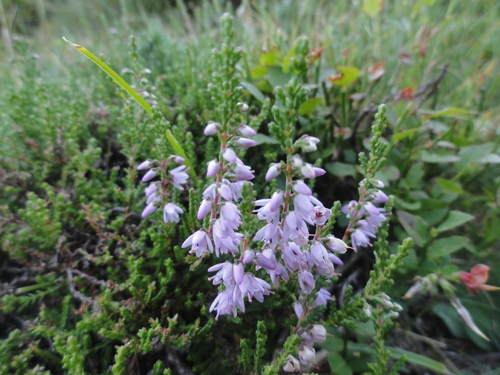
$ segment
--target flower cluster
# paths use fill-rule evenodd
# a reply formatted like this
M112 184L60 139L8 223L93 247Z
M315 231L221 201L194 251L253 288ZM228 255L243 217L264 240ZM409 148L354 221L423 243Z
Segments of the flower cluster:
M257 217L266 223L256 234L252 240L261 242L261 251L256 253L256 265L267 272L274 284L278 284L278 278L288 282L291 273L297 277L300 293L294 306L299 321L304 320L314 307L324 305L331 299L329 291L316 285L320 275L328 280L335 276L335 265L343 265L342 260L336 255L345 253L348 247L343 241L330 234L322 236L332 212L313 196L311 190L303 179L317 177L327 173L322 169L307 163L298 155L289 155L287 163L272 163L265 176L267 180L277 177L283 171L286 175L286 191L277 190L269 199L263 199L255 201ZM291 355L283 370L288 371L300 371L300 363L307 365L315 362L315 350L313 345L324 340L327 332L322 325L315 325L306 330L298 324L296 331L302 339L297 359ZM296 148L300 147L305 151L315 151L319 139L305 135L295 143ZM312 305L309 305L310 295L314 295ZM314 228L314 233L310 233L310 228ZM281 263L277 259L277 255L281 257Z
M385 186L380 180L374 180L374 188L368 189L369 181L365 179L360 182L360 198L359 202L354 200L342 208L342 210L350 220L350 223L346 233L351 235L352 248L357 249L363 247L372 246L370 238L375 238L378 229L386 219L383 207L376 207L375 204L382 204L388 201L388 197L379 189Z
M147 198L146 203L147 205L141 215L143 218L151 214L160 207L163 207L163 220L165 223L181 221L179 215L183 213L183 209L173 203L169 202L169 192L171 193L170 185L180 190L184 189L182 185L186 184L188 177L187 170L189 169L183 164L184 160L181 156L171 155L164 161L160 162L156 160L146 160L137 167L138 170L150 170L142 177L142 182L147 182L153 179L159 174L162 179L151 182L145 190L145 194ZM174 169L170 167L177 165Z
M236 156L235 148L248 148L257 144L250 138L256 135L255 130L247 125L238 125L235 130L226 125L222 130L220 124L210 121L203 132L207 135L219 134L222 141L219 160L215 159L207 164L207 178L215 177L215 181L206 188L203 193L203 199L198 210L197 218L201 220L210 213L210 225L208 229L203 228L188 237L181 247L191 246L190 252L200 257L207 253L214 253L218 257L224 254L230 254L234 257L241 256L232 263L227 261L210 267L209 272L218 272L210 278L214 285L224 285L210 307L210 311L217 311L217 317L222 314L230 314L237 315L237 309L245 312L244 299L245 295L250 302L254 298L262 303L264 295L269 295L270 285L263 280L244 270L244 266L254 260L253 251L245 251L246 244L242 234L238 232L241 221L241 213L236 203L242 198L242 192L243 184L254 178L253 171ZM245 111L247 106L241 103L240 110Z

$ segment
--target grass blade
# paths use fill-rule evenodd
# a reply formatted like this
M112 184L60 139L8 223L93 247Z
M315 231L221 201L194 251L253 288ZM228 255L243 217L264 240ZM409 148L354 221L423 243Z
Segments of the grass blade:
M110 76L115 82L135 99L151 116L153 113L151 106L121 77L110 67L96 56L92 53L82 46L72 42L63 37L63 40L76 49L92 61ZM177 155L181 156L185 159L185 163L189 168L188 173L196 186L198 182L198 179L194 170L193 166L189 160L180 143L176 139L169 129L166 131L166 137Z

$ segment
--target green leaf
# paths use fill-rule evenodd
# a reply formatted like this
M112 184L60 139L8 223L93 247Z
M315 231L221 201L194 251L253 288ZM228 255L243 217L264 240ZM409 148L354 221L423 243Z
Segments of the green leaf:
M325 165L326 170L336 176L342 177L347 176L355 176L356 172L355 165L351 164L344 163L338 162L333 162Z
M464 224L465 223L474 219L474 216L463 212L457 211L451 211L447 219L442 223L435 229L439 232L443 232L457 227Z
M480 159L478 162L481 163L486 163L499 164L500 162L500 156L496 154L488 154Z
M111 68L96 56L82 46L74 43L70 41L63 37L63 40L76 49L92 61L108 74L115 82L132 96L149 114L152 114L152 110L150 105L124 80Z
M423 129L421 128L423 127L420 127L416 128L401 132L396 134L392 137L394 141L399 141Z
M363 0L363 2L362 9L364 13L371 17L373 17L378 13L379 13L383 6L383 0Z
M261 103L265 101L265 97L261 91L255 86L252 84L248 82L241 82L242 86L246 88L255 98L261 102Z
M351 367L347 364L342 356L337 352L330 352L328 355L328 362L329 362L332 373L338 375L352 375L352 371Z
M410 236L414 239L416 245L421 247L425 244L428 234L428 226L424 220L420 217L409 213L404 211L396 211L397 216L401 224L408 234Z
M334 84L339 86L344 87L352 83L357 79L360 74L360 72L357 68L353 67L345 66L340 66L336 68L336 69L339 74L335 76L330 76L328 79Z
M267 79L269 83L273 88L277 86L283 86L287 84L291 78L291 74L283 72L282 68L277 66L273 66L275 67L270 67L268 72Z
M405 350L388 346L384 347L390 351L391 357L396 360L400 358L404 355L407 357L407 361L419 366L435 371L441 374L451 374L445 366L439 362L424 356ZM373 353L373 347L368 346L364 344L361 344L349 342L349 346L348 347L350 351L354 351L363 352Z
M452 108L447 108L440 111L434 112L425 117L432 118L444 116L451 117L458 117L455 115L471 114L470 112L464 109L451 107Z
M449 236L451 237L437 239L429 246L427 254L428 254L429 258L439 258L453 253L461 249L469 244L469 241L467 237L459 236Z
M277 47L273 47L268 51L262 54L260 60L260 64L264 66L270 67L281 63L283 59L280 51L279 51Z
M273 138L263 134L258 134L252 138L255 141L257 145L262 144L279 144L279 141Z
M306 115L310 114L323 102L323 98L319 97L317 98L310 98L308 99L300 105L299 110L299 114L302 115Z
M460 161L460 157L458 156L445 151L439 151L433 152L426 150L422 150L420 154L420 159L425 162L430 163L451 163L455 162Z
M261 78L263 77L267 74L268 70L269 69L265 66L260 65L251 69L250 73L252 78L255 79Z
M465 191L456 183L450 180L449 180L442 178L437 178L436 180L437 184L445 190L457 193L465 193Z

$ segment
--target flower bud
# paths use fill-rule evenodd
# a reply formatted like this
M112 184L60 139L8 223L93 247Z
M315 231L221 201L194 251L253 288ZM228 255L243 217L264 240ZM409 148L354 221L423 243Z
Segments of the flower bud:
M326 247L332 251L340 254L344 254L347 250L348 246L345 243L345 242L340 239L337 238L332 235L328 235L325 239L328 241L325 244Z
M253 250L245 250L244 255L242 261L243 264L247 264L253 261L255 255Z
M300 170L301 174L306 178L315 178L316 176L316 172L315 174L314 168L311 164L307 163L301 167Z
M269 181L275 178L280 174L281 170L281 164L279 163L272 163L269 168L266 174L265 179L267 181Z
M293 155L291 161L292 166L296 169L300 169L303 165L303 161L301 157L298 155Z
M223 154L223 158L227 161L231 163L236 163L238 159L235 152L230 148L226 148Z
M141 215L142 218L144 218L148 216L154 212L155 211L157 207L155 204L155 202L151 202L153 203L148 204L143 211Z
M219 162L215 159L207 163L207 170L206 177L213 177L218 173L219 169Z
M249 106L245 103L241 102L238 102L236 106L240 108L238 109L243 113L244 113L248 110Z
M327 332L324 326L319 324L314 324L309 332L312 338L313 338L314 342L319 343L323 342L326 338Z
M305 181L299 180L294 181L294 182L292 187L295 192L299 194L302 194L307 196L311 196L312 194L312 192L308 185L303 182Z
M318 138L310 136L305 136L302 141L304 142L302 146L303 151L306 152L313 152L317 150L317 146L316 146L319 142L320 141Z
M288 355L288 359L282 369L286 372L296 372L300 371L300 363L296 358L291 355Z
M318 167L313 167L314 173L316 178L317 177L321 176L325 174L326 174L326 170L323 169Z
M143 176L142 181L142 182L146 182L152 179L157 175L158 171L154 170L150 170Z
M307 346L305 346L300 350L299 351L299 358L301 363L305 365L313 363L315 363L316 360L315 349Z
M204 130L204 134L208 136L213 135L214 135L218 132L220 124L216 123L217 122L210 121L207 125Z
M143 162L136 168L139 170L145 170L151 168L152 164L152 162L151 160L147 160Z
M238 128L238 133L245 137L254 137L257 133L254 129L247 125L240 125Z
M236 144L238 144L238 146L244 149L252 147L256 145L256 141L252 140L252 139L240 137L236 140Z
M197 218L198 220L202 220L210 211L212 206L212 200L210 199L203 199L201 203L197 214Z

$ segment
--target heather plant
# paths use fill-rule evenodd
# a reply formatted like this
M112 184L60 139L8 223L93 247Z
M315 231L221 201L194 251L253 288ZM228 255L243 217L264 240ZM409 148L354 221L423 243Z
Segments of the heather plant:
M492 70L478 56L477 83L472 78L457 86L448 72L458 73L453 47L443 63L429 64L441 44L451 47L458 32L448 28L413 30L417 21L436 20L432 11L443 4L394 5L394 18L382 8L368 9L323 24L318 14L319 35L309 30L310 3L296 4L298 19L282 18L279 3L243 2L234 25L227 15L221 19L220 37L216 39L210 19L221 13L221 6L193 8L200 21L190 24L187 9L180 2L179 13L168 15L171 30L150 31L130 40L129 56L123 56L122 35L102 35L107 54L94 59L112 79L108 80L80 60L66 66L70 74L64 83L47 84L25 41L14 41L13 80L6 79L1 116L7 136L1 147L2 163L2 265L2 320L10 329L1 335L1 371L8 373L237 373L321 372L386 374L416 365L441 373L454 369L408 350L423 332L424 323L439 316L453 336L471 340L485 351L499 346L489 291L495 290L494 257L498 181L494 177L498 162L494 112L482 115L496 83L483 80ZM416 50L396 51L392 42L406 37L385 32L386 23L409 15L407 35L415 35ZM280 19L283 30L270 34L264 45L255 49L254 40L261 40L251 16L256 13L263 29L275 30L274 19ZM198 44L177 40L169 33L184 20ZM368 32L342 35L346 20ZM329 366L317 361L327 349ZM446 14L456 15L456 3L449 4ZM468 102L459 100L466 92L475 92Z

